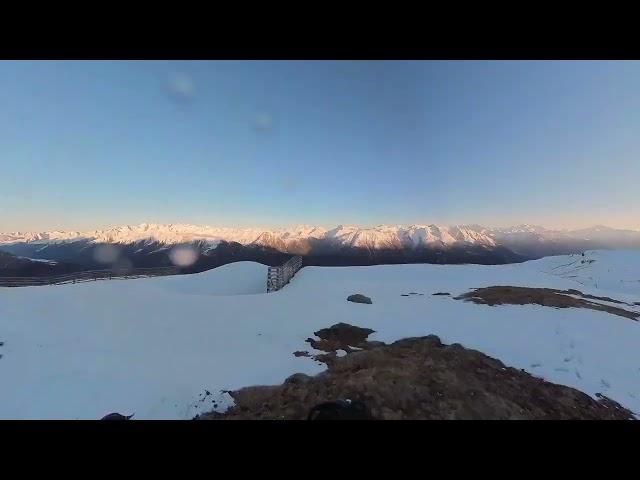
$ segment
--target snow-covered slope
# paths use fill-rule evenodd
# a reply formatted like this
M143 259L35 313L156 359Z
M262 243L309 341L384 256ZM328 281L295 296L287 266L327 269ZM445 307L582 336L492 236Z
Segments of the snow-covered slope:
M264 295L265 266L246 262L233 264L204 273L178 277L107 281L72 285L0 289L0 380L0 418L99 418L109 412L135 413L135 418L190 418L201 411L224 406L229 399L219 390L258 384L277 384L294 372L316 374L324 367L308 358L291 355L295 350L313 351L305 341L317 329L344 322L377 330L371 338L388 342L404 337L437 334L446 343L458 342L556 383L568 385L593 395L599 391L638 413L640 409L640 322L602 312L580 309L555 309L532 305L487 307L430 294L441 290L456 295L475 287L502 285L572 288L629 302L640 302L640 252L613 251L554 257L518 264L491 266L469 265L398 265L335 268L305 267L282 291ZM347 295L360 292L373 298L372 306L346 302ZM582 269L568 275L567 265L577 260ZM400 296L409 292L420 292L424 296Z
M265 292L268 266L253 262L237 262L200 273L185 275L179 275L150 278L144 285L145 288L157 288L170 293L178 293L188 295L240 295L259 294Z
M640 295L640 251L604 251L586 251L585 256L577 255L549 257L531 263L536 265L541 271L574 283L574 288L581 290L588 288L599 291L601 295L614 297L633 302L640 301L637 297Z

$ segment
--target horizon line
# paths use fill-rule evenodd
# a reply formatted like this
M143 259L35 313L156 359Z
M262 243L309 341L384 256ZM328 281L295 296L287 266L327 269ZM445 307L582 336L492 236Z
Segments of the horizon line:
M397 223L361 224L340 222L329 228L324 224L292 223L285 226L240 226L212 225L201 223L169 222L141 222L139 223L129 223L111 224L107 226L90 229L57 229L0 231L1 234L49 233L53 232L76 233L84 233L109 230L126 227L157 226L161 227L180 226L190 226L215 229L258 230L269 230L273 231L288 230L305 227L310 228L321 228L327 230L349 227L363 229L372 229L386 227L434 226L439 227L472 227L476 226L489 229L504 229L520 227L528 227L541 228L545 230L569 232L573 231L597 228L603 228L615 230L626 230L640 233L640 228L626 227L613 227L600 223L590 224L589 226L570 228L555 228L536 223L526 223L493 225L478 223L423 223L419 222Z

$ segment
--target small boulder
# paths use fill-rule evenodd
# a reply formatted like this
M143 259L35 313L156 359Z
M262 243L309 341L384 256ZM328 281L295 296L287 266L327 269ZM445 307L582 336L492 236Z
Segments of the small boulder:
M372 304L372 302L371 298L361 294L354 294L347 297L347 301L364 304Z
M122 415L118 413L110 413L102 418L101 420L128 420L132 418L133 414L128 416Z

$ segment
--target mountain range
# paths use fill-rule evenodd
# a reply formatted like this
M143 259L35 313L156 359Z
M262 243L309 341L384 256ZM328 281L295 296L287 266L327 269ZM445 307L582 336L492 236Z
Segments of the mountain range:
M576 253L589 249L640 248L640 231L615 229L603 226L577 230L554 230L527 224L506 228L489 228L478 225L443 226L439 225L382 225L370 228L340 225L332 229L306 225L285 229L245 229L210 227L185 224L143 224L83 232L72 231L18 232L0 234L0 251L33 260L48 260L61 263L72 269L103 268L117 264L122 268L179 265L187 271L199 271L239 260L250 260L272 265L279 264L292 255L302 255L306 265L365 265L391 263L469 263L492 264L517 262L549 255ZM188 250L190 255L181 255Z

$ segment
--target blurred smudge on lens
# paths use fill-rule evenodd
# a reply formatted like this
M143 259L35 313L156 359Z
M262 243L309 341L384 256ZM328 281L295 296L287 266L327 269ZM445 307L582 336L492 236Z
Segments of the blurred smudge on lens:
M293 193L297 191L298 184L296 178L292 176L286 176L282 181L281 186L282 190L286 193Z
M125 274L128 273L133 269L133 265L131 261L125 257L120 257L111 267L114 272L121 274Z
M194 98L196 90L195 85L192 79L189 75L182 73L175 73L169 77L167 84L167 88L170 98L176 101L184 103L190 101Z
M115 246L107 244L102 245L98 245L94 250L93 255L95 260L100 263L105 264L111 264L115 263L118 259L120 255L120 249Z
M273 127L273 119L271 115L267 112L261 112L256 115L254 122L254 128L259 132L266 132L270 131Z
M183 267L187 267L193 265L197 260L199 256L199 252L195 248L187 246L179 246L172 249L169 254L169 257L172 263L176 266Z

